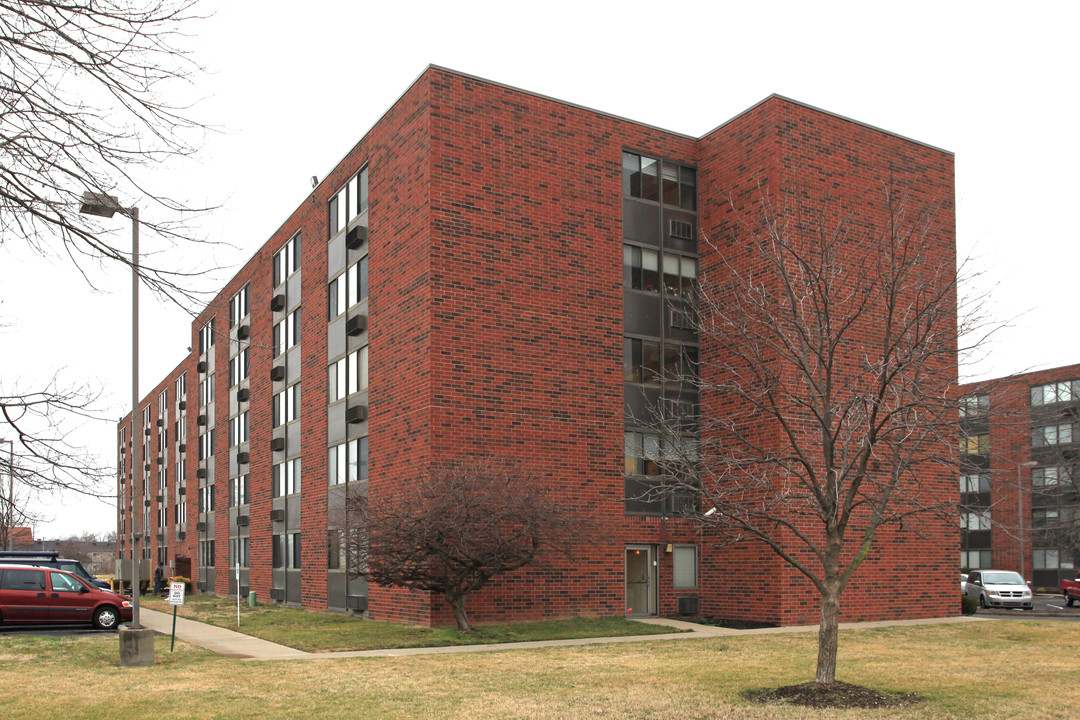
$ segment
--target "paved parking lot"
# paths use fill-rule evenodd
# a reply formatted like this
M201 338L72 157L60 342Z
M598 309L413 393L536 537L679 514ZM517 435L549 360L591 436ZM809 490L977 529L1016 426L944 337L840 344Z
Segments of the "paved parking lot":
M978 617L1003 619L1007 618L1022 619L1047 619L1065 621L1080 621L1080 605L1071 608L1066 606L1061 595L1039 594L1034 597L1034 608L1030 611L1006 609L980 609L977 614Z

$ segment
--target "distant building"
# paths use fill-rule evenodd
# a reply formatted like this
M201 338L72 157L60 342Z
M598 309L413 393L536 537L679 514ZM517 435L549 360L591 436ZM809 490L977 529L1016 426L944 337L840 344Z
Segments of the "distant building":
M1037 587L1058 588L1061 579L1074 577L1080 556L1080 364L964 385L960 409L965 472L959 478L962 508L960 569L965 570L992 568L1019 571Z
M26 527L16 526L11 529L12 536L11 538L13 550L34 550L34 542L33 531L31 527Z
M882 222L882 207L866 200L892 182L940 208L939 263L955 263L952 154L773 95L699 139L440 68L430 66L292 212L268 208L286 219L191 325L190 352L139 404L137 502L144 513L145 559L176 569L189 563L198 591L232 595L255 591L262 600L424 624L448 624L452 618L443 598L367 585L345 572L343 494L362 487L373 495L420 479L429 463L488 452L514 458L550 478L551 490L596 518L599 536L583 543L573 559L500 577L470 601L470 615L479 622L573 616L698 614L780 624L818 622L814 588L767 549L745 543L721 549L678 515L677 497L641 501L661 449L658 434L634 421L646 404L664 402L697 414L697 388L661 380L664 368L696 369L703 352L686 309L697 288L701 237L719 238L732 221L732 196L751 207L792 172L811 189L790 201L815 208L828 201L859 209L862 223ZM954 528L942 521L916 533L885 529L845 595L845 621L957 614ZM118 516L119 552L129 553L132 417L118 424L120 493L127 499ZM897 577L918 578L919 600L897 603L892 591ZM952 477L944 471L923 481L936 498L954 499ZM642 102L694 103L643 87ZM275 148L267 148L268 163L235 172L272 172Z

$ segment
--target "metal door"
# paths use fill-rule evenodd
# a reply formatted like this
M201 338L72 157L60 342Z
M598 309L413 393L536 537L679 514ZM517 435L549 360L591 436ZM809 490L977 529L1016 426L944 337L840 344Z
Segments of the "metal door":
M630 617L652 616L656 614L657 567L655 545L627 545L626 550L625 575L626 582L625 595L626 615Z

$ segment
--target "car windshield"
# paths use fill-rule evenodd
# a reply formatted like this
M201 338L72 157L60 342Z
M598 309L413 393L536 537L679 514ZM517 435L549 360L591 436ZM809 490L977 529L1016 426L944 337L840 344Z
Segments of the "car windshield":
M990 572L982 574L982 579L984 584L1004 585L1024 585L1025 583L1019 574L1015 572Z

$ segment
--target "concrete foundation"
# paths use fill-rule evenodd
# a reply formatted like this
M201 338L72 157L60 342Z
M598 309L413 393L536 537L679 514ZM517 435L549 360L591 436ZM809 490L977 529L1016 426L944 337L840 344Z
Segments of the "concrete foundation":
M149 628L133 628L122 626L118 629L120 660L121 666L149 666L154 664L154 643L155 631Z

